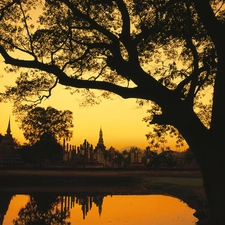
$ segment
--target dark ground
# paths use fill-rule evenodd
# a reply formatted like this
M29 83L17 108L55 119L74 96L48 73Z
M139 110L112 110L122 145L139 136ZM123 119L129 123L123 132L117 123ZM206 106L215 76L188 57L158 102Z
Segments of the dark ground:
M89 169L85 170L45 170L0 170L0 192L20 194L28 194L32 192L37 192L74 193L97 193L117 195L120 194L161 194L176 197L187 203L188 205L196 210L195 216L200 220L199 225L205 224L205 220L207 219L207 206L203 188L201 175L199 171L157 171L135 170L93 170Z

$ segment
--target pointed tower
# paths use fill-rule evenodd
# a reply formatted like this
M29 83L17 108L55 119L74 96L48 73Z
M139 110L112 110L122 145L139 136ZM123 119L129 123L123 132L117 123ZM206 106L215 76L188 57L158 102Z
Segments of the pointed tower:
M8 125L7 129L6 134L10 135L11 133L11 127L10 123L10 119L9 117Z
M102 128L100 128L99 135L99 139L98 144L100 145L104 145L103 136Z
M10 117L8 123L8 124L5 136L2 139L2 141L0 145L0 149L11 150L15 149L14 148L14 144L13 139L11 132Z
M0 145L0 167L9 168L21 167L24 164L22 159L18 151L14 149L14 143L13 138L11 132L10 117L8 123L8 124L5 136L3 136Z
M99 133L99 138L96 148L97 149L105 150L106 148L104 144L103 137L103 132L101 127Z
M99 135L99 139L96 147L95 148L96 158L97 162L102 163L104 164L105 162L105 154L106 148L104 144L103 137L102 127L101 129L100 127Z

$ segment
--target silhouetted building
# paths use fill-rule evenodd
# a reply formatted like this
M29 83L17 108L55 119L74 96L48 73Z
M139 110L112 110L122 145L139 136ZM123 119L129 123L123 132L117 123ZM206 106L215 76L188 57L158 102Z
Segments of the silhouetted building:
M23 165L23 162L21 157L18 151L14 149L14 145L13 138L11 133L10 120L9 120L5 136L1 136L0 143L0 168L5 167L9 168L14 167L19 167Z
M105 158L106 148L104 144L103 137L103 133L101 128L100 127L99 135L99 139L94 151L94 159L98 162L103 164L104 166L105 164Z
M133 149L135 150L131 152L131 161L130 166L133 167L144 167L144 163L142 163L142 155L143 157L142 151L141 151L138 149Z
M14 144L13 139L11 134L10 119L9 120L5 136L2 136L0 146L0 150L14 150Z
M103 136L103 132L101 128L100 129L99 134L99 138L97 144L95 148L93 148L93 145L89 143L85 138L84 142L80 146L76 148L76 146L69 147L69 145L64 142L63 144L65 152L64 159L65 162L66 160L67 166L89 168L113 167L113 163L115 158L115 149L111 147L108 151L106 148L104 144Z
M91 144L85 139L83 144L81 145L80 146L78 149L79 154L84 158L84 160L89 162L93 160L93 145Z

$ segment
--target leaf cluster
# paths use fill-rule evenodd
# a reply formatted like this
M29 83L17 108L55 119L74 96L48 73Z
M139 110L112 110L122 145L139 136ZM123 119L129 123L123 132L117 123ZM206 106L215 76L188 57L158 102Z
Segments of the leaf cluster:
M48 107L45 109L41 107L36 107L28 112L26 116L24 116L21 120L21 124L20 128L21 130L22 128L25 139L29 141L32 145L33 144L42 139L45 139L45 137L50 138L48 137L53 137L57 140L64 138L68 140L72 137L72 133L71 128L73 128L72 119L73 121L72 112L68 110L61 111L51 107Z

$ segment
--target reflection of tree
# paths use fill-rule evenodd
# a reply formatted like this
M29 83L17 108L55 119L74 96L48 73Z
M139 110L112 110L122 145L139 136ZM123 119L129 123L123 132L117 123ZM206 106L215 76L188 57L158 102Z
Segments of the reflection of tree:
M14 225L41 225L39 224L48 225L58 225L56 224L65 225L70 223L65 222L65 219L69 217L69 211L65 210L62 211L58 206L58 204L60 200L61 199L55 196L46 196L42 194L43 195L34 195L30 196L30 200L26 205L26 206L19 211L18 217L17 219L13 221Z
M48 225L56 225L58 224L63 225L67 225L71 223L67 222L66 223L66 219L70 217L70 212L69 214L70 209L74 207L76 204L80 205L83 213L83 220L87 215L87 214L92 208L93 202L98 208L98 212L100 216L101 214L104 195L88 195L82 194L75 196L69 195L71 196L61 195L62 196L51 195L47 194L33 194L30 196L30 200L26 205L26 206L19 211L18 216L13 222L14 225L41 225L39 224Z

